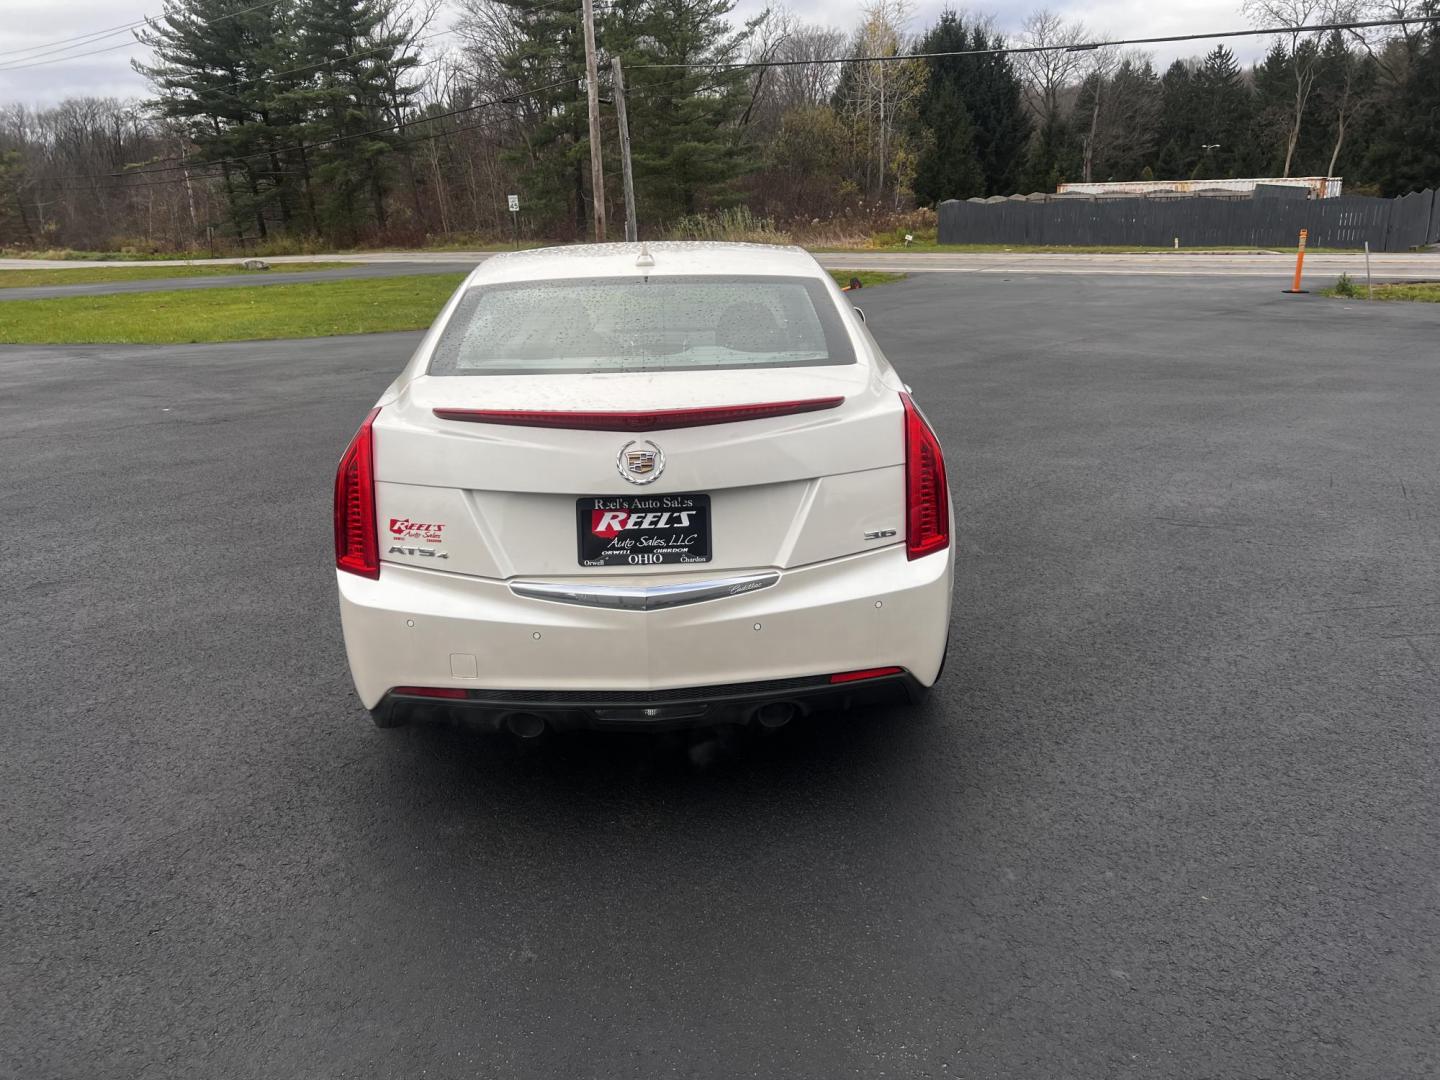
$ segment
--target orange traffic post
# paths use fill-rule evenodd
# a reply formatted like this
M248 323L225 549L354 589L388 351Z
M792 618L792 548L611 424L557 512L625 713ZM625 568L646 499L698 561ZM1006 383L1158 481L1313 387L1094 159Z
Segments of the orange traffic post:
M1298 294L1308 292L1301 289L1302 271L1308 236L1308 229L1301 229L1299 235L1297 259L1292 288L1284 291L1290 294Z

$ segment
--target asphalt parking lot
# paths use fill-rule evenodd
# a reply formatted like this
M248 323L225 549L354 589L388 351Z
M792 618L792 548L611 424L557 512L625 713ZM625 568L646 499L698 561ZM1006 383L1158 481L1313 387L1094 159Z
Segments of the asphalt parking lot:
M924 709L822 718L755 740L577 736L532 749L449 729L374 730L353 696L341 651L330 566L330 484L339 450L419 335L200 346L0 348L0 704L7 747L0 757L0 1076L511 1077L1422 1078L1440 1073L1440 797L1440 308L1288 297L1266 281L934 274L863 292L857 300L947 444L961 553L951 658Z

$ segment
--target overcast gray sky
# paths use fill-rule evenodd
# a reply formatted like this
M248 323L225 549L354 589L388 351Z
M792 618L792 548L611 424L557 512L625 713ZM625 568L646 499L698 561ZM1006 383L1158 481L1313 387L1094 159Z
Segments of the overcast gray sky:
M118 26L161 10L161 0L2 0L4 34L0 38L0 103L49 104L68 96L144 96L146 82L130 69L129 59L144 54L126 32L49 54L40 53L53 42ZM1244 26L1238 0L1050 0L1049 6L1110 37L1132 37L1205 32ZM971 5L948 5L942 0L919 1L910 29L922 32L946 5L992 15L1001 29L1013 33L1028 11L1044 5L1044 0L1031 4L978 3ZM857 20L860 3L829 0L790 0L786 5L803 18L849 29ZM1210 43L1196 42L1187 46L1154 48L1158 63L1165 64L1178 55L1196 55L1208 50ZM1265 43L1252 38L1228 43L1244 63L1264 53ZM737 15L751 15L765 8L764 0L739 0ZM66 57L69 52L95 55Z

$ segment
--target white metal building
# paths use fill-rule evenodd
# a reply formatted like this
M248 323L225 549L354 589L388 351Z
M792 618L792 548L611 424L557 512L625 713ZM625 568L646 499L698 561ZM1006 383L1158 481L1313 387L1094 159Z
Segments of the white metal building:
M1144 196L1157 193L1197 194L1209 191L1222 191L1243 194L1252 193L1258 185L1308 188L1310 198L1327 198L1339 196L1342 192L1342 177L1292 177L1286 178L1215 179L1191 180L1165 180L1122 182L1068 183L1058 185L1057 194L1085 194L1099 196Z

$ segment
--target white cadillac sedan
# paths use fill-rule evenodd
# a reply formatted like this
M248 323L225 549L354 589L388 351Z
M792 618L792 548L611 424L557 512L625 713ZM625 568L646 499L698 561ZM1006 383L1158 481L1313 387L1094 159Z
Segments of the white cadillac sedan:
M488 258L460 285L402 373L364 419L337 469L334 516L340 607L349 664L360 698L382 728L449 713L529 737L549 727L651 729L751 720L773 728L811 710L917 697L938 677L945 656L952 590L952 516L940 443L844 294L808 254L797 248L720 244L657 243L564 247Z

